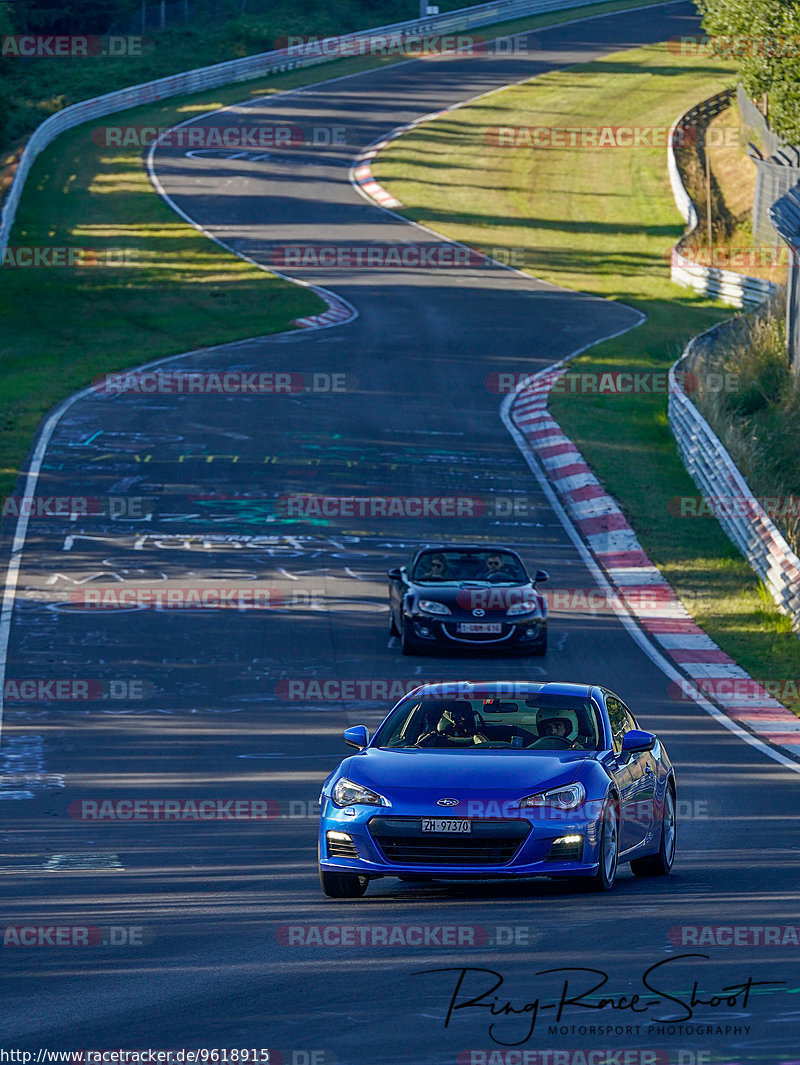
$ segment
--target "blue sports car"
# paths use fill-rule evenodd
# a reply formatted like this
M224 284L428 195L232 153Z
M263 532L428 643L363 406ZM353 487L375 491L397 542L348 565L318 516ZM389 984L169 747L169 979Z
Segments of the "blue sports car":
M331 898L363 896L370 879L391 876L406 880L533 877L582 878L586 887L604 891L613 887L619 862L628 862L637 876L662 876L670 873L676 852L676 777L664 746L654 734L641 730L627 706L612 692L598 685L566 683L456 682L421 686L404 697L388 714L371 740L364 724L345 729L345 741L356 750L325 780L320 798L319 865L322 891Z

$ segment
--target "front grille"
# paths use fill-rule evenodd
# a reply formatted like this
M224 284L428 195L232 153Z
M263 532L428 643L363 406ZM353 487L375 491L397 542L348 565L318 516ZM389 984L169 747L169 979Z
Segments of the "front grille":
M425 865L500 865L509 863L517 853L530 832L530 825L523 821L473 821L471 834L454 834L422 833L420 818L391 818L375 817L370 820L369 829L374 841L388 862Z
M339 858L358 859L359 857L355 844L351 838L344 840L335 838L333 832L328 832L326 838L327 851L329 858Z

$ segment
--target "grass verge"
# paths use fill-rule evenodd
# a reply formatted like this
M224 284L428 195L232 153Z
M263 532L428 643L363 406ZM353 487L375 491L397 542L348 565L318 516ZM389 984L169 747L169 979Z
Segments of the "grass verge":
M129 266L70 269L1 269L0 281L0 498L12 489L34 433L45 412L98 375L186 351L290 328L294 318L319 312L325 306L312 292L277 278L235 258L188 226L153 192L137 149L102 149L91 142L92 122L62 135L37 160L27 180L12 239L12 246L89 248L134 256ZM113 118L113 122L165 127L205 111L388 63L393 59L368 57L336 61L283 75L270 76L127 111ZM482 33L504 34L636 5L637 0L617 1L485 28Z
M403 213L449 237L483 249L505 247L532 274L555 283L628 303L645 312L648 321L623 337L597 346L572 364L575 371L664 371L675 361L689 337L730 315L730 310L669 282L668 251L684 230L669 188L664 145L629 148L500 148L485 131L493 127L643 127L665 131L691 105L734 84L735 70L726 62L675 55L663 44L608 56L596 62L545 75L452 112L405 135L382 152L372 166L377 179L404 204ZM644 547L700 623L718 643L757 679L782 679L800 676L800 644L752 571L711 516L675 517L675 497L698 495L680 460L667 421L667 395L578 395L565 393L552 396L550 409L627 514Z

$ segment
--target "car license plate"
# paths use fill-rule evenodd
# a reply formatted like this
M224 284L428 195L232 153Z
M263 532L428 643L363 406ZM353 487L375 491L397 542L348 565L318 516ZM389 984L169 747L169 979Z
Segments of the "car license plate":
M471 821L460 819L422 818L421 825L422 832L429 832L459 834L471 833Z
M502 625L498 623L460 623L458 627L458 631L464 633L502 633Z

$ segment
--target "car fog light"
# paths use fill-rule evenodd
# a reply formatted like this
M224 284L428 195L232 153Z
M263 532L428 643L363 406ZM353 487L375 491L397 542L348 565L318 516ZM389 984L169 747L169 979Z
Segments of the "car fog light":
M426 636L430 635L430 629L426 626L419 626L418 631L420 635Z
M525 633L526 637L533 637L535 634L535 630L532 628L528 628Z

